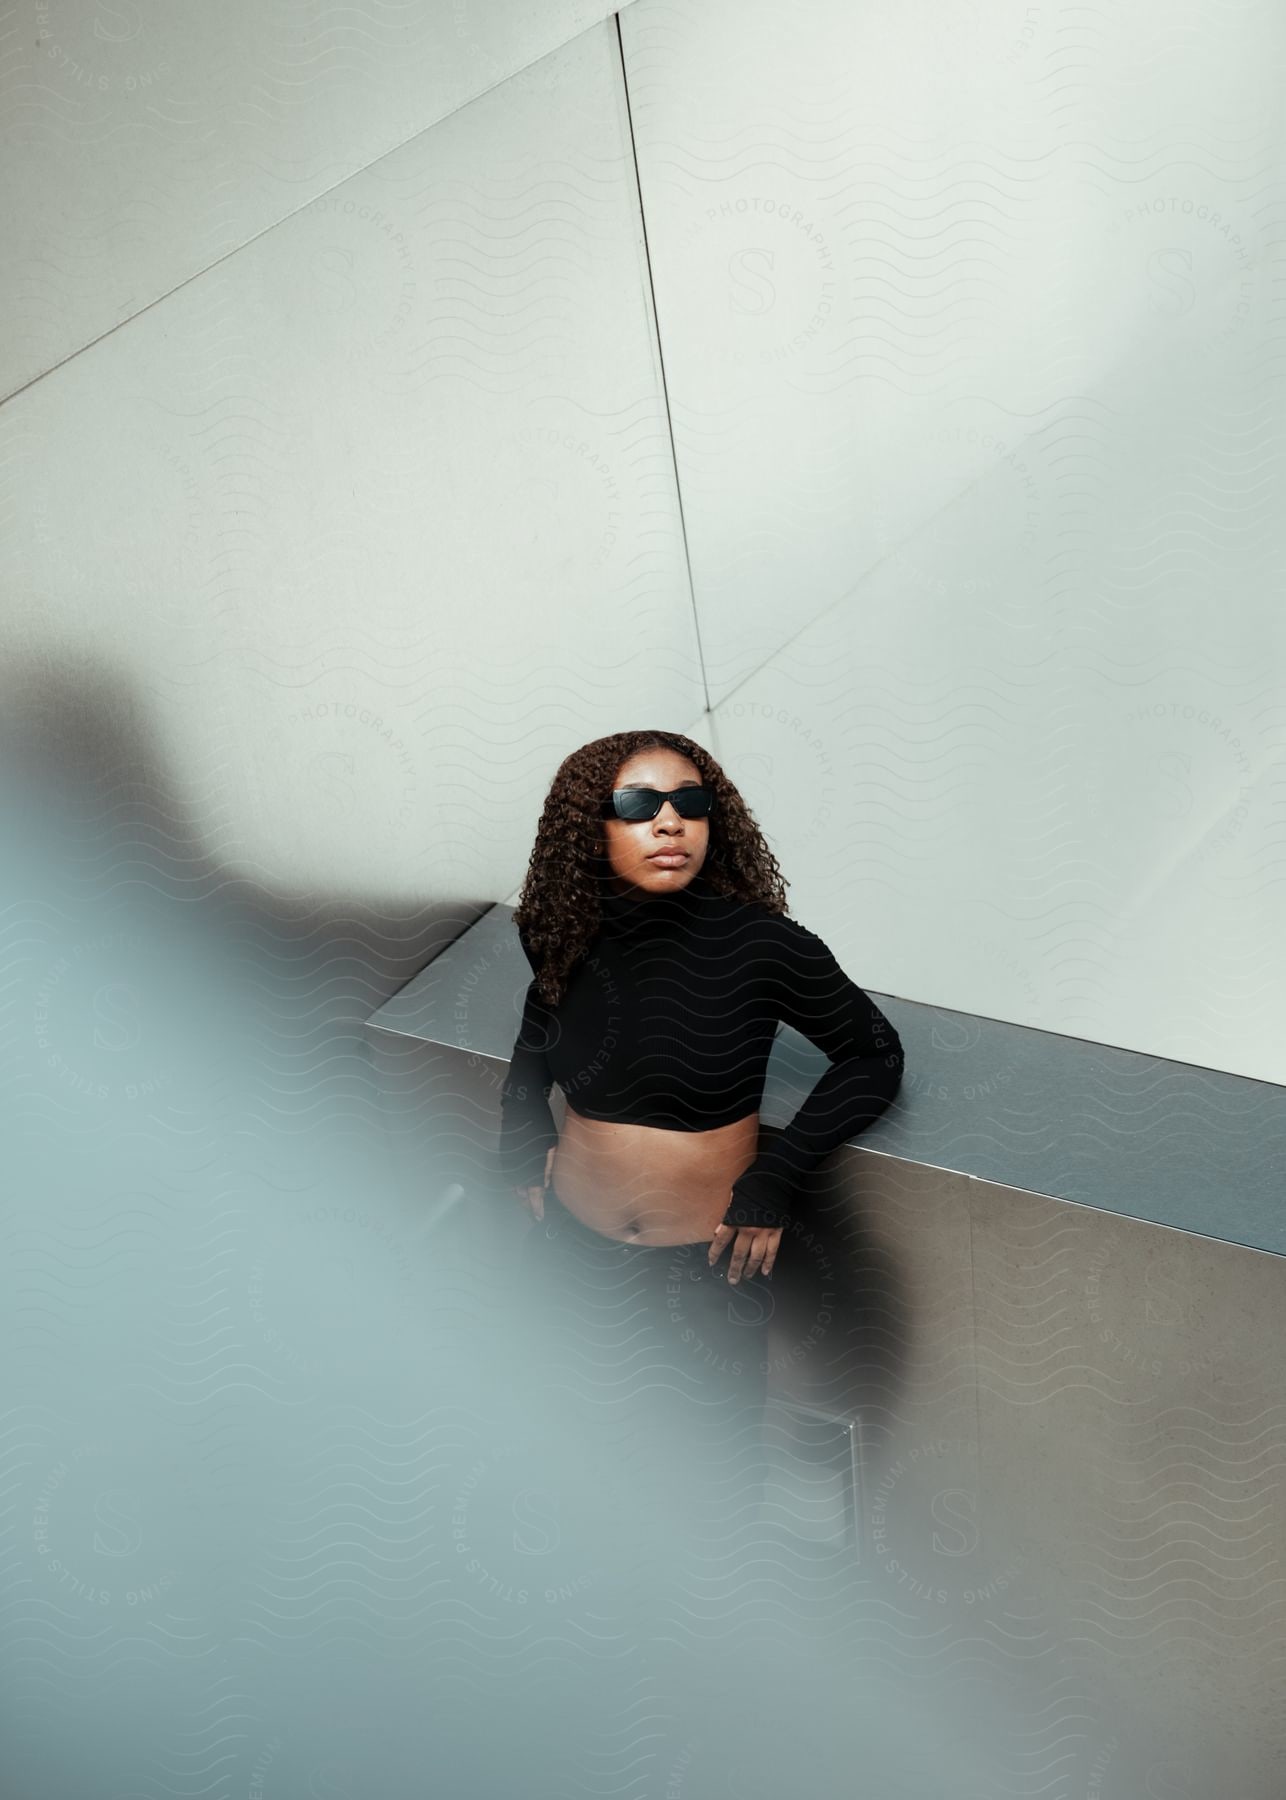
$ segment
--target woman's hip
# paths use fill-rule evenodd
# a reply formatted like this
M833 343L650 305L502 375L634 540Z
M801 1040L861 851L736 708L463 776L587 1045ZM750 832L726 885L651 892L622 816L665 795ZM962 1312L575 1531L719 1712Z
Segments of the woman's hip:
M523 1278L533 1289L532 1299L564 1347L570 1339L589 1373L596 1365L610 1382L628 1365L645 1380L648 1367L658 1364L678 1388L708 1399L722 1388L743 1400L762 1400L766 1384L765 1340L772 1309L772 1284L760 1275L730 1286L726 1280L729 1251L712 1268L709 1241L667 1246L643 1246L602 1237L570 1213L550 1189L545 1192L545 1220L533 1224L524 1247Z

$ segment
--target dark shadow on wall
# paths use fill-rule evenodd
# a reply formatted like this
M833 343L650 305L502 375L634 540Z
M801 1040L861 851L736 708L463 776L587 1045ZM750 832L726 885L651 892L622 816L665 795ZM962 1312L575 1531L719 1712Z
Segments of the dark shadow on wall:
M35 1097L97 1109L123 1123L146 1113L260 1126L276 1141L344 1118L352 1127L390 1124L372 1080L364 1023L371 1013L492 903L446 907L426 896L422 911L391 913L358 892L279 893L221 865L214 845L229 813L225 770L211 780L209 813L200 830L171 780L144 691L100 664L65 651L38 662L8 657L0 700L0 827L10 922L21 921L18 992L11 992L20 1080L10 1080L7 1101L24 1107Z

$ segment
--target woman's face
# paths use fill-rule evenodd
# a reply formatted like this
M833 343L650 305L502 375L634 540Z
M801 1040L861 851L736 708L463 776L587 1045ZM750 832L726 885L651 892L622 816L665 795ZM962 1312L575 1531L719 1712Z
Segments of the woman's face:
M635 823L610 816L604 823L606 854L614 885L619 892L628 886L656 894L679 891L690 883L705 861L709 842L709 818L685 819L678 815L671 800L666 801L655 818ZM663 747L638 751L621 765L612 784L614 788L637 786L668 792L684 786L702 786L701 776L693 763L682 754ZM673 863L656 860L656 852L683 851L683 860Z

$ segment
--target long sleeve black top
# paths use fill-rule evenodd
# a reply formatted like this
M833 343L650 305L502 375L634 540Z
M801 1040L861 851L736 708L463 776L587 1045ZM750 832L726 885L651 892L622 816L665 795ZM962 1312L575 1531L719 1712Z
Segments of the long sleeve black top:
M700 871L683 889L660 895L604 895L600 930L572 972L561 1004L552 1009L530 984L502 1098L500 1169L514 1185L542 1185L546 1150L558 1140L548 1098L555 1081L572 1109L587 1118L634 1123L672 1130L705 1131L731 1123L759 1110L776 1022L792 1025L826 1053L831 1063L787 1126L734 1182L725 1224L777 1227L789 1217L798 1180L830 1151L859 1133L885 1111L900 1086L904 1055L898 1035L881 1010L845 973L826 944L805 927L760 905L720 895Z

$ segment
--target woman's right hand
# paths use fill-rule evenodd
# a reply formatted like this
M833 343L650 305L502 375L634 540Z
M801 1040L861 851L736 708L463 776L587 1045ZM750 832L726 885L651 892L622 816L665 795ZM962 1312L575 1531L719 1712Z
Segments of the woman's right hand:
M555 1144L548 1150L546 1158L543 1185L534 1185L516 1187L514 1191L519 1200L525 1205L537 1222L543 1221L544 1209L544 1194L549 1185L553 1164L557 1149Z

